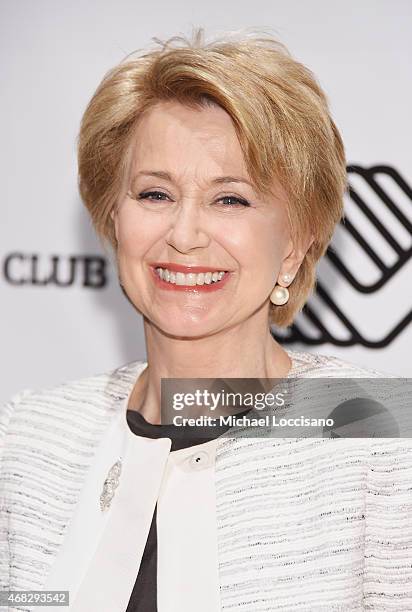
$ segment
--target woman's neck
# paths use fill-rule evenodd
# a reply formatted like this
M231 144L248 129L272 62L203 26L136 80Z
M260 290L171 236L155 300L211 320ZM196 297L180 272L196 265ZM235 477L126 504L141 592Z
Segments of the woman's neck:
M148 366L138 379L129 400L128 408L139 411L149 423L160 423L160 394L162 378L282 378L288 374L293 365L287 353L273 338L267 325L266 329L254 330L254 334L247 333L245 326L241 329L237 326L206 337L190 339L181 339L165 335L149 323L145 322L145 330Z

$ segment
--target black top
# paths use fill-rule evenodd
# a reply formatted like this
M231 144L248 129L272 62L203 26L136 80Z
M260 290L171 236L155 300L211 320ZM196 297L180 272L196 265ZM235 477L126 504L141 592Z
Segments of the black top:
M125 612L157 612L157 531L156 524L157 504L156 504L140 566L127 608ZM133 410L127 410L127 421L131 431L137 435L152 438L166 437L172 439L171 452L206 442L223 434L230 426L219 426L207 428L170 425L158 425L147 422L140 412ZM240 417L247 414L251 409L236 414Z

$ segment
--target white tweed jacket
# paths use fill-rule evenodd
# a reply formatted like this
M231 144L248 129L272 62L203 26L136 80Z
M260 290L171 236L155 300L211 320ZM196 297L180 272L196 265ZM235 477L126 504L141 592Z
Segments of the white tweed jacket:
M224 437L217 441L215 467L216 515L220 609L227 612L312 611L412 611L412 440L407 438L365 439L280 438L255 439ZM127 438L124 410L137 377L147 364L137 360L114 370L45 389L21 391L0 409L1 456L0 519L0 590L40 590L70 584L71 612L87 609L75 596L104 532L110 527L110 511L103 515L97 502L105 477L121 451L127 460ZM363 369L336 357L287 350L294 363L294 377L387 377L377 371ZM101 570L98 599L90 612L125 612L125 605L117 590L123 581L111 564L110 553ZM21 604L2 609L26 611L44 609ZM136 567L127 568L128 558L125 551L124 561L128 580L138 572ZM175 611L172 603L159 608L159 612ZM57 606L44 610L67 610Z

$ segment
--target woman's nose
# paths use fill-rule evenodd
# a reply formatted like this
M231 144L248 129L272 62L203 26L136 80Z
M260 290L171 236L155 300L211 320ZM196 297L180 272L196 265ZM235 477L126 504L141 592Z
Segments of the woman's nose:
M180 203L171 219L166 239L169 245L173 246L177 251L184 252L200 247L206 247L209 243L209 236L207 230L204 216L200 207L194 200Z

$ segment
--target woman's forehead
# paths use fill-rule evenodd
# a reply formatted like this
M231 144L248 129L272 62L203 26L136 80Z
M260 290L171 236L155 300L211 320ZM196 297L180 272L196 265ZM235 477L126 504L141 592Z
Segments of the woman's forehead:
M221 170L224 165L228 174L235 172L243 172L247 175L243 154L231 119L227 113L218 106L193 109L178 103L162 103L151 109L142 117L137 126L134 137L134 163L140 166L143 162L145 166L164 161L176 166L184 162L193 168L197 163L206 164Z

